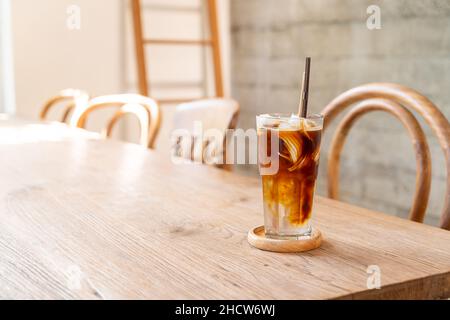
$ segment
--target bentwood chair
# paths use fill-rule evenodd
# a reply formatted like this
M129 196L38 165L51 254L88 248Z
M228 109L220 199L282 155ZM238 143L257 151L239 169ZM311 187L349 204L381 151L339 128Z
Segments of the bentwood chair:
M220 98L214 98L210 99L204 99L181 104L176 107L174 118L174 130L172 136L172 145L173 155L182 158L208 164L212 164L228 170L232 167L226 164L226 141L227 129L235 129L237 123L239 112L239 105L234 99Z
M69 115L73 112L75 108L80 107L87 104L89 99L89 95L85 92L81 90L68 88L63 90L57 95L49 99L43 106L40 112L39 116L41 120L46 120L48 113L52 109L56 106L63 107L63 114L61 118L61 122L67 122L69 119Z
M339 199L339 167L340 157L346 137L354 123L365 114L374 111L384 111L394 116L401 122L408 132L413 144L416 155L416 183L414 199L409 215L409 219L414 221L423 222L430 192L431 172L430 152L425 135L419 123L409 109L414 110L424 118L437 137L446 159L447 183L444 206L442 211L440 227L450 231L450 125L447 119L431 101L417 92L407 87L390 83L372 83L353 88L343 93L330 102L322 112L325 118L325 128L329 126L336 116L351 105L356 104L344 117L338 125L330 147L328 163L328 196L334 199Z
M71 125L80 128L85 128L86 122L89 115L95 110L110 107L116 107L118 108L104 129L102 135L106 137L111 137L112 131L117 122L126 114L132 114L136 116L140 125L140 133L139 144L149 148L153 148L155 140L159 130L161 119L161 114L159 106L156 101L148 97L136 94L119 94L115 95L109 95L96 97L90 100L86 105L76 109L71 119Z

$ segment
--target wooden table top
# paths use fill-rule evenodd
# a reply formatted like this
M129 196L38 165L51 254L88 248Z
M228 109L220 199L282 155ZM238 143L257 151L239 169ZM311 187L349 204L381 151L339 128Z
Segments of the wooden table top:
M355 298L443 298L450 296L450 232L317 196L312 223L323 231L324 241L320 249L300 254L284 254L261 251L250 246L246 239L248 230L263 222L260 180L201 165L173 165L166 156L132 144L101 140L97 136L60 125L11 120L0 117L0 298L89 299L141 298L158 299L314 299ZM382 289L368 289L368 267L375 265L380 271Z

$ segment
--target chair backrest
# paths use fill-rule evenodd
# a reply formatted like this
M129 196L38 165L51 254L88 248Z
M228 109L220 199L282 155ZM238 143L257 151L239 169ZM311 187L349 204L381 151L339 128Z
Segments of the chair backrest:
M86 105L89 99L89 95L84 91L76 89L72 89L68 88L63 90L57 95L53 97L46 101L41 110L39 116L41 120L46 120L48 113L54 106L58 105L64 108L63 110L63 114L61 118L61 122L67 122L69 116L73 111L77 107L81 107L84 105Z
M325 118L324 127L326 129L337 115L351 105L360 102L340 123L330 148L330 157L328 165L329 171L329 197L338 198L338 173L339 157L346 136L353 123L365 113L376 110L388 112L400 120L407 129L415 147L416 153L416 163L417 169L415 198L410 213L410 218L416 221L423 221L429 194L431 175L431 165L429 151L425 136L419 124L412 114L408 109L412 109L422 116L434 132L444 153L446 159L447 179L447 185L440 226L450 231L450 125L447 119L431 101L417 92L407 87L396 84L386 83L372 83L353 88L341 94L328 104L322 112Z
M218 166L229 169L225 164L225 135L227 129L235 129L237 123L239 112L239 105L234 99L220 98L211 98L181 104L176 107L174 118L174 133L172 136L172 144L175 155L194 160L209 163L205 158L208 157L222 160L223 164ZM215 141L212 144L211 138L219 137L221 141ZM208 135L208 132L217 134L213 137ZM189 152L184 151L188 148ZM185 132L185 135L179 133Z
M159 106L156 101L148 97L136 94L118 94L116 95L108 95L96 97L90 100L88 104L80 108L75 109L74 113L71 120L71 125L81 128L85 128L86 122L89 114L95 110L108 107L116 107L118 108L108 123L103 131L103 135L107 137L111 136L113 127L124 114L134 114L139 121L140 127L140 139L139 143L144 146L149 148L153 148L156 137L159 130L161 119L161 114Z

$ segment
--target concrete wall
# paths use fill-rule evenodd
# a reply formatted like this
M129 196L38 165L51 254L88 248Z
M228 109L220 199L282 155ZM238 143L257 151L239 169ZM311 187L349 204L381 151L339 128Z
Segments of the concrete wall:
M396 82L415 88L435 102L448 118L450 111L450 2L446 0L398 0L394 1L362 0L231 0L232 34L232 93L241 102L242 110L240 126L245 127L254 127L254 116L259 113L270 112L293 112L297 108L299 83L305 56L309 55L313 58L312 69L310 105L311 112L318 112L333 98L345 90L358 85L375 81ZM343 200L367 207L402 216L406 216L412 202L415 180L415 164L413 150L409 139L402 126L388 115L374 113L364 117L352 131L344 151L341 175L341 191ZM433 179L431 201L427 215L429 223L435 223L443 204L445 171L443 155L431 132L427 129L433 160ZM318 193L324 195L326 188L326 159L332 128L326 135L322 154ZM368 5L377 4L381 10L381 30L369 30L366 25Z

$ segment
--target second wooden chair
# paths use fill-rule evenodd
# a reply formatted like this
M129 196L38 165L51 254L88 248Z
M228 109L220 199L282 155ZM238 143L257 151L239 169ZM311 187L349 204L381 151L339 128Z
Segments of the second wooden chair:
M325 118L325 127L328 127L333 120L341 111L354 104L359 102L344 118L338 126L337 131L332 142L329 154L328 171L329 188L328 193L331 198L338 199L339 195L338 183L340 155L348 132L357 119L366 113L378 110L390 113L400 120L407 129L412 141L416 154L416 165L417 169L415 197L408 216L411 220L422 222L426 211L430 191L431 171L430 153L425 135L416 119L408 109L412 109L422 116L434 132L445 155L447 171L447 187L444 204L442 211L440 227L450 230L450 124L440 110L426 97L407 87L390 83L371 83L351 89L343 93L330 102L323 111Z
M72 89L68 88L63 90L57 95L53 97L46 101L40 112L39 116L41 120L46 120L49 112L53 108L58 105L63 108L63 114L61 118L61 122L67 122L69 119L69 115L73 112L75 108L81 108L87 104L89 99L89 95L84 91L76 89Z
M174 155L192 160L210 164L215 164L220 167L226 169L231 169L225 162L226 157L225 153L226 147L226 133L227 129L235 129L237 123L239 112L239 105L234 99L218 98L200 100L181 104L177 106L174 118L174 132L172 136L173 142Z
M126 114L132 114L136 116L139 121L140 127L140 134L139 143L144 146L149 148L153 148L155 140L159 130L161 119L161 115L159 105L151 98L136 94L119 94L102 96L91 99L88 104L79 108L75 109L74 113L71 120L71 125L81 128L85 128L86 122L88 117L92 111L99 109L113 106L118 108L103 131L104 137L110 137L112 133L113 128L120 118Z

